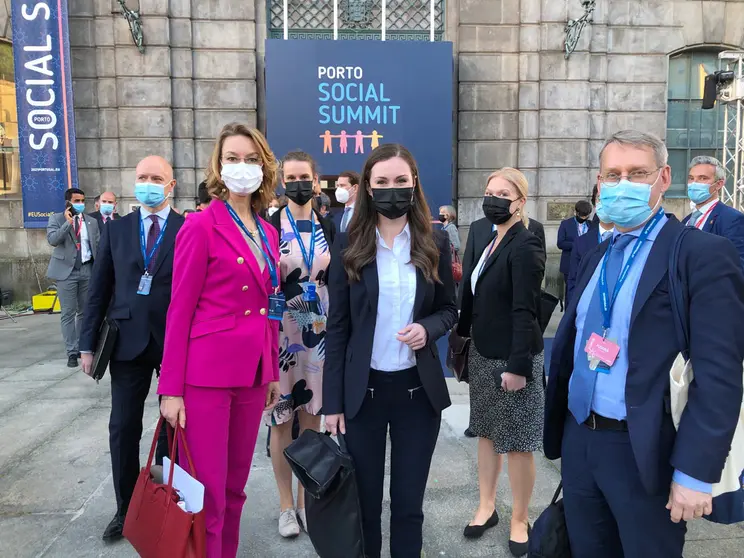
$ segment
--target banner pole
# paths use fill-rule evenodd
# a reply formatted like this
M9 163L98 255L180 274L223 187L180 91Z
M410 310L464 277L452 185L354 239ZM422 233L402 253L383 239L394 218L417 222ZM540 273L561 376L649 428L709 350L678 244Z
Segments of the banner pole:
M435 39L435 0L430 0L430 40L432 43Z
M288 0L284 0L283 3L283 39L286 40L288 39Z
M334 40L338 40L338 0L334 0L333 5L333 36Z
M386 40L386 25L387 9L386 0L382 0L381 11L381 40L384 41Z

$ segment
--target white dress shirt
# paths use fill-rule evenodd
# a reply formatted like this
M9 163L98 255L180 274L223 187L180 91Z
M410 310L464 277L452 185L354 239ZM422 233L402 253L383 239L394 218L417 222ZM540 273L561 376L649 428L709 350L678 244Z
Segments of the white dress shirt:
M473 270L470 281L471 285L471 290L473 295L475 294L476 286L477 282L490 255L490 249L493 242L489 242L482 253L480 258L476 266Z
M719 199L714 199L699 208L692 202L690 204L692 211L698 211L702 214L698 218L694 225L698 229L702 230L706 220L709 215L709 211L719 202Z
M80 236L81 262L84 264L88 262L92 259L92 253L86 221L82 215L78 215L74 218L79 222L74 225L79 226Z
M147 239L152 222L149 216L154 215L142 207L140 207L140 213L142 221L144 225L145 240ZM170 204L165 206L164 208L153 214L158 217L158 220L161 231L166 221L171 210Z
M377 229L376 234L377 249L376 258L379 289L376 326L374 334L371 361L371 367L376 370L391 372L412 368L417 364L413 350L406 344L397 340L398 332L413 321L413 312L417 283L416 269L410 259L411 239L409 227L407 223L402 232L394 238L392 249L388 247Z

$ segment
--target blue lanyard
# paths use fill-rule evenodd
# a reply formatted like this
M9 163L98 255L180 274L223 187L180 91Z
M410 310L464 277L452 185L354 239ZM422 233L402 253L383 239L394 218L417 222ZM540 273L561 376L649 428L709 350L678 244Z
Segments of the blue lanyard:
M259 248L265 260L271 278L272 286L277 294L279 287L279 282L274 258L266 235L262 225L254 213L254 219L261 238L261 243L256 242L250 232L232 207L226 202L224 202L227 209L234 221L251 241Z
M309 276L312 275L312 265L314 258L315 243L316 239L315 235L316 231L316 226L313 214L311 213L310 222L311 220L311 236L309 250L309 255L306 250L303 241L299 232L295 221L288 207L285 208L285 210L289 221L299 245L305 263L307 267Z
M167 226L168 221L166 218L164 223L149 255L146 252L146 244L144 222L140 213L140 234L141 250L144 262L145 274L149 274L148 269L150 263L161 243ZM150 226L154 226L154 222L153 224Z
M599 288L600 300L603 317L603 322L604 336L610 328L611 320L611 313L613 305L643 244L653 229L660 221L665 214L662 208L654 216L645 226L634 244L630 254L616 282L613 294L611 300L609 297L606 273L607 260L614 245L615 238L613 238L606 252L602 262L599 279Z

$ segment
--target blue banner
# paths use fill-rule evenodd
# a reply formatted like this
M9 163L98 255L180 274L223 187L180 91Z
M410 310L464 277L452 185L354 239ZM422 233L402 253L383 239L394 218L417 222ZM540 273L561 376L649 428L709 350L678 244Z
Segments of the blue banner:
M72 87L70 61L67 0L28 1L12 0L11 5L15 82L19 129L19 143L24 219L24 226L28 228L45 228L50 214L64 210L64 190L77 186L77 175Z
M345 170L361 171L365 160L374 148L383 143L400 143L410 150L418 163L422 184L433 212L452 201L453 147L454 143L452 106L453 84L452 44L447 42L290 40L271 39L266 41L266 91L268 140L277 157L298 149L308 152L318 161L320 175L336 175Z

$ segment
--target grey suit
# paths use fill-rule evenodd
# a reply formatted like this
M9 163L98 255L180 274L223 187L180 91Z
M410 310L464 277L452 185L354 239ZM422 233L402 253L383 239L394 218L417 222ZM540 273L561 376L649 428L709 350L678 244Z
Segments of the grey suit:
M66 219L63 213L57 213L49 217L47 228L47 239L53 250L47 272L47 277L56 281L57 290L61 309L61 328L68 356L76 355L78 351L78 343L83 310L87 296L88 284L100 237L100 232L96 220L88 215L83 215L90 254L90 259L83 264L82 254L88 250L78 250L73 227Z

